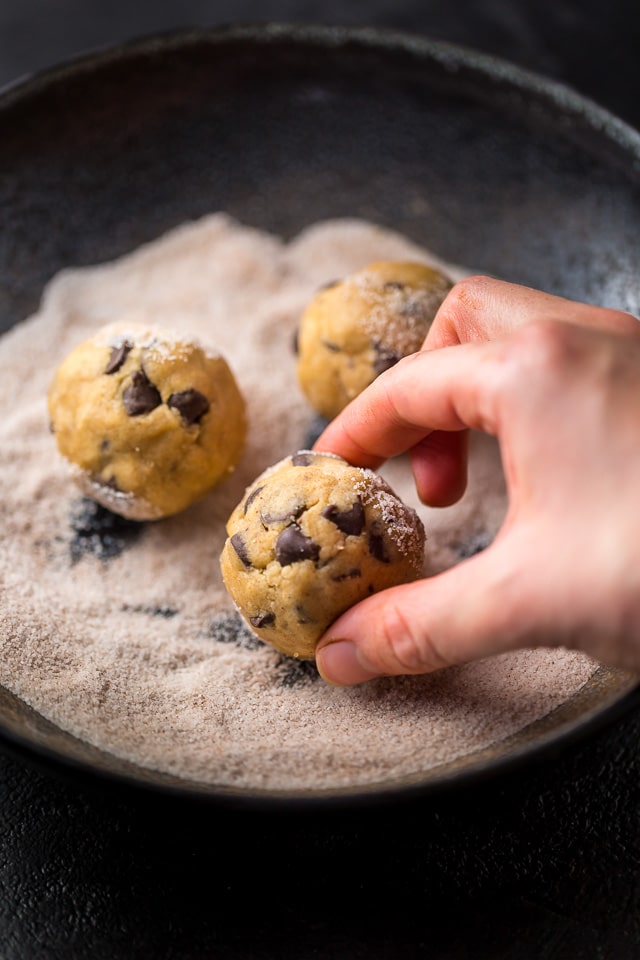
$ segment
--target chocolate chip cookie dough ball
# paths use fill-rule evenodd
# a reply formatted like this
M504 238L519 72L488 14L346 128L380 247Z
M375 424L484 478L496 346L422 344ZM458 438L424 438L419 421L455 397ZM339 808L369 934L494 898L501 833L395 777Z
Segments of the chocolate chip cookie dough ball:
M313 659L317 641L327 628L343 611L374 592L418 578L423 568L425 536L423 525L414 510L403 503L383 479L370 470L354 467L335 455L301 451L273 466L256 479L230 517L227 526L228 536L220 559L224 583L243 616L258 636L289 656Z
M448 277L434 268L415 262L379 261L318 291L303 313L297 339L298 356L297 369L299 384L309 402L322 416L331 419L381 373L403 357L418 350L422 345L436 312L452 285Z
M203 496L234 469L243 448L246 430L244 400L226 360L180 335L150 327L109 325L71 351L55 373L48 395L49 415L59 451L69 463L84 492L114 512L136 520L161 518L178 512Z

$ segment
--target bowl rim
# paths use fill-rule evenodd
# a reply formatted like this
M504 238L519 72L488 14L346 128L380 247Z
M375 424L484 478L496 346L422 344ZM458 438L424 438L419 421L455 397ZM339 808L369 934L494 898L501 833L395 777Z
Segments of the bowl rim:
M599 104L566 85L497 56L470 47L386 27L341 26L277 21L262 23L226 23L210 27L179 29L137 36L124 42L91 48L51 66L20 76L0 87L0 115L63 82L132 59L184 50L195 44L217 46L240 42L261 46L285 42L322 52L353 46L386 54L402 52L420 60L433 62L452 74L463 68L478 73L486 81L498 83L536 98L596 131L602 139L612 141L632 162L632 171L640 174L640 132ZM36 767L90 784L94 783L235 808L269 810L351 807L438 796L498 779L538 764L544 758L557 757L596 734L640 706L640 676L623 675L622 688L607 701L579 717L539 736L535 742L521 744L511 751L483 763L481 749L463 766L436 776L438 766L411 781L380 783L319 791L267 791L239 789L182 781L143 780L130 773L99 767L36 742L12 729L0 727L0 748Z
M0 85L0 110L72 75L79 75L140 54L155 54L204 43L214 46L240 41L266 46L285 41L329 50L354 45L387 53L399 52L430 60L453 73L463 67L541 98L577 118L583 118L603 135L636 154L640 163L640 131L589 96L562 82L497 55L484 52L471 46L433 38L428 35L384 26L361 26L275 20L265 22L229 21L206 27L188 27L138 34L124 41L91 46L56 63L25 73Z
M601 735L634 711L640 711L640 678L628 675L626 690L608 702L563 725L539 735L533 743L522 743L508 752L509 738L477 752L459 758L462 764L459 768L454 761L426 771L422 780L418 776L401 781L376 782L352 787L311 791L242 789L167 777L154 770L137 769L150 775L148 780L130 772L94 766L84 760L58 751L46 744L38 745L18 732L0 727L0 750L37 770L44 771L64 781L121 795L124 790L136 795L184 801L230 810L277 813L294 809L304 814L319 811L360 809L447 798L464 790L502 784L524 772L532 775L544 764L562 761L572 750ZM552 711L515 733L513 738L554 716ZM483 755L491 751L492 747L508 748L499 756L483 762Z

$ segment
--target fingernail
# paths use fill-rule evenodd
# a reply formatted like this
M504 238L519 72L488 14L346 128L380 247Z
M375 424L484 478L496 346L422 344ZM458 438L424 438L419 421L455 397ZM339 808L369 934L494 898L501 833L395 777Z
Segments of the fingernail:
M379 676L377 672L367 669L358 648L351 641L336 639L317 651L316 662L319 671L324 680L335 685L346 686L361 683Z

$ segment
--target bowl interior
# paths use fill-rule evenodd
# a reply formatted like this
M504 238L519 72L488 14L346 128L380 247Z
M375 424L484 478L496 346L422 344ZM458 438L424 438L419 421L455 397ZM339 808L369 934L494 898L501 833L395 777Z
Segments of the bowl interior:
M334 217L361 217L399 231L447 259L487 273L568 296L638 312L640 303L636 269L640 258L640 141L632 131L570 92L504 64L427 40L374 32L272 26L225 30L144 40L118 50L96 54L5 91L0 101L0 186L3 214L0 236L0 329L7 330L36 309L45 283L61 268L109 260L185 221L222 209L244 222L289 237L314 221ZM522 756L602 719L634 693L634 679L603 668L574 700L504 744L431 772L411 784L378 785L377 790L464 782L474 772L489 772L510 758ZM0 722L6 742L62 764L186 794L234 795L133 767L82 743L42 718L7 690L0 689Z

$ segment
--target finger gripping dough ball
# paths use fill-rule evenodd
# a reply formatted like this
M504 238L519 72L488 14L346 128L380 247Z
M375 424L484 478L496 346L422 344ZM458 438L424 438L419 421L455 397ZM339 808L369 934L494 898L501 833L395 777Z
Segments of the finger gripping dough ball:
M297 338L297 373L300 386L308 401L322 416L331 419L381 373L403 357L420 349L439 306L452 286L452 282L442 272L421 263L380 261L319 290L303 312Z
M85 493L116 513L137 520L154 519L177 513L203 496L234 469L243 448L246 431L244 399L224 358L175 333L135 324L126 326L109 325L71 351L56 371L48 395L49 414L58 447Z
M384 480L372 471L352 466L335 455L301 451L277 463L254 481L229 519L221 563L224 582L237 607L258 636L283 653L297 658L314 658L316 643L331 623L353 604L382 589L415 579L423 572L425 531L415 511L400 500Z

